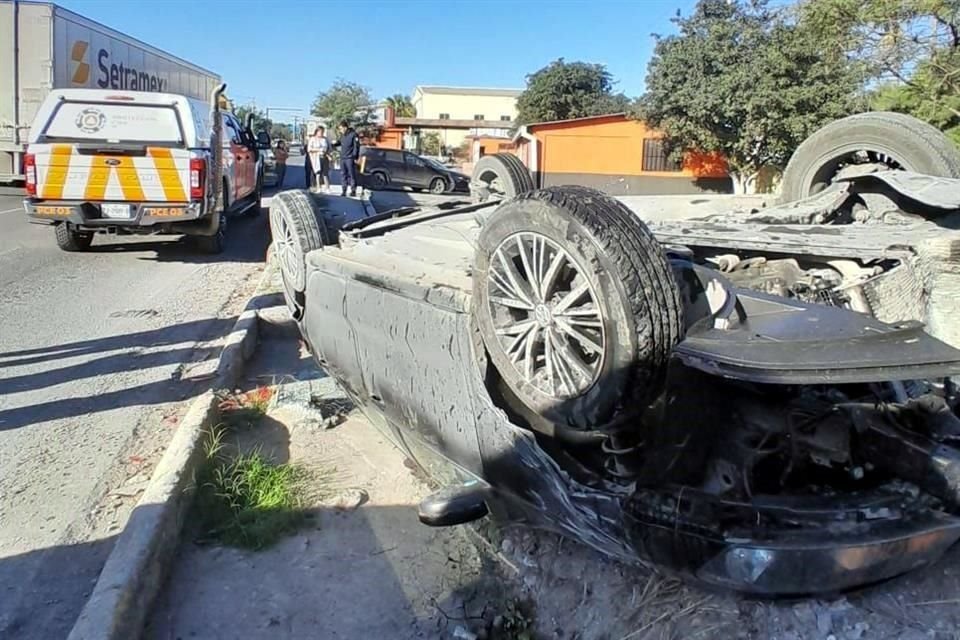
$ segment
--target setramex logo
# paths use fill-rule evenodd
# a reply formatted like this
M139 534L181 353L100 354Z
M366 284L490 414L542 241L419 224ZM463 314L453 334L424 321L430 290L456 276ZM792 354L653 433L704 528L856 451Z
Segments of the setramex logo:
M87 60L87 54L89 47L89 42L78 40L72 44L70 57L72 66L71 83L75 86L86 86L90 76L90 66Z

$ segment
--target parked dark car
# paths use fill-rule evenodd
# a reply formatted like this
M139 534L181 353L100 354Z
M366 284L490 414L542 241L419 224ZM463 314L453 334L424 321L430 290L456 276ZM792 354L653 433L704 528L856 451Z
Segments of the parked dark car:
M408 187L427 190L433 193L462 192L469 191L469 176L452 170L435 161L406 151L369 147L362 147L361 152L361 169L364 186L371 189L382 189L390 187Z

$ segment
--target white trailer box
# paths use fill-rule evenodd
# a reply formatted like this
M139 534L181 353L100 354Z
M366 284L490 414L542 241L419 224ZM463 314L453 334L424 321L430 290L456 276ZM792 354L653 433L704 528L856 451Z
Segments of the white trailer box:
M40 105L52 88L119 89L173 93L204 100L221 81L218 75L51 3L0 0L0 182L23 180L21 159L32 121ZM14 30L14 12L19 16Z

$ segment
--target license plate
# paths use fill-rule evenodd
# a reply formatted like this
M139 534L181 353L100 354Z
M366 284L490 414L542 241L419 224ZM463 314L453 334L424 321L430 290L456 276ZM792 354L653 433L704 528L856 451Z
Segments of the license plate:
M106 218L131 218L131 209L130 205L124 204L101 204L101 210L102 216Z

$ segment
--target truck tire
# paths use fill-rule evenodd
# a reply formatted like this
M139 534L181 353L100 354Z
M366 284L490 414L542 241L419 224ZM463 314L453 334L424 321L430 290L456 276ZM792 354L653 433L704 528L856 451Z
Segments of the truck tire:
M273 241L273 254L279 262L285 301L294 319L302 319L305 303L306 273L306 255L311 251L322 248L331 239L326 228L322 212L313 196L306 190L288 190L279 193L272 198L270 209L270 224Z
M643 222L616 200L591 188L563 186L526 192L503 204L487 219L479 236L474 269L472 314L491 361L508 389L531 411L554 423L581 430L599 429L627 411L639 412L661 392L670 352L681 338L683 323L679 290L663 251Z
M83 232L75 230L71 224L62 221L55 226L55 234L56 242L59 248L64 251L73 252L86 251L91 246L94 234L91 232Z
M199 250L205 254L216 255L221 254L224 250L226 246L226 237L227 217L224 212L218 213L219 221L217 231L212 235L203 236L203 235L194 236L194 241Z
M933 126L905 114L889 112L868 112L836 120L813 133L793 153L784 172L780 200L788 202L804 198L826 188L843 166L865 162L882 164L892 169L900 169L936 176L960 178L960 152L949 138Z
M494 197L509 198L534 190L535 186L530 172L517 156L507 153L500 153L482 157L476 164L472 173L470 188L472 200L477 203L486 201Z

